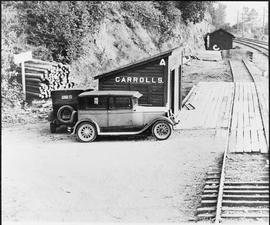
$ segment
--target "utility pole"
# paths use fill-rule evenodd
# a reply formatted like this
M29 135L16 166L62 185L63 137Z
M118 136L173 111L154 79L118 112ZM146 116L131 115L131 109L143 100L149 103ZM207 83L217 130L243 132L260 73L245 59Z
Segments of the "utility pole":
M242 10L242 37L244 37L244 10Z
M262 30L262 34L264 34L264 30L265 16L265 6L263 9L263 21Z
M237 34L239 31L239 9L237 12Z

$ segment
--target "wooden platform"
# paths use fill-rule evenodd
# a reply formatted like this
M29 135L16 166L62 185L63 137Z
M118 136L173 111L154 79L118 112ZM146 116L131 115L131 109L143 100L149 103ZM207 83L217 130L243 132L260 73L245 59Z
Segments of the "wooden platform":
M229 124L229 120L230 116L229 114L230 104L232 100L233 94L233 83L229 82L200 82L194 89L193 91L179 115L180 123L177 127L177 129L206 129L227 128ZM193 105L196 109L191 109ZM190 108L190 110L187 109Z
M250 82L235 82L235 98L232 117L231 133L229 143L229 152L260 152L264 153L268 152L266 141L263 129L263 124L260 113L259 108L259 104L255 88L254 83Z
M231 69L233 74L233 78L234 82L253 82L252 78L249 73L245 65L242 60L230 60Z
M268 97L268 92L267 85L263 83L257 83L257 87L259 95L261 107L261 113L259 107L259 103L254 83L245 81L243 82L200 82L193 90L179 115L180 122L175 129L216 129L217 133L221 130L226 131L229 126L230 118L230 111L233 98L233 91L235 85L235 101L233 105L231 132L229 142L229 152L255 152L268 153L267 141L269 143L268 137L263 131L265 125L266 134L269 132L268 119L269 114Z
M256 82L256 85L260 102L262 118L264 120L262 120L264 127L265 130L267 143L267 144L269 148L269 87L268 83L258 82Z
M198 50L196 53L196 55L199 59L207 61L218 61L222 60L221 54L220 51L208 50Z
M268 78L264 77L263 78L263 74L261 70L257 68L255 64L247 60L243 60L246 65L253 75L254 81L256 83L256 87L258 94L261 111L262 116L262 120L265 130L268 147L269 147L269 85Z

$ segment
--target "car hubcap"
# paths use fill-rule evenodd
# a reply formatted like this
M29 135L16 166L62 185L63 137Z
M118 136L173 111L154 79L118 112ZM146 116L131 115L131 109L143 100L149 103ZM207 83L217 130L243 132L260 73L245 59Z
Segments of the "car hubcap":
M91 140L93 138L94 134L94 128L90 125L84 125L80 130L80 132L79 133L82 140Z
M161 123L157 125L155 129L156 131L156 135L160 138L164 138L168 136L170 129L168 125L164 123Z

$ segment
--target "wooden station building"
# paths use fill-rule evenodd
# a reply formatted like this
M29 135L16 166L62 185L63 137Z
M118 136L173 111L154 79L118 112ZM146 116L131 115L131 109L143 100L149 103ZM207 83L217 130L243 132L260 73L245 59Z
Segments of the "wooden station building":
M139 100L139 104L144 106L159 107L167 107L170 109L176 114L181 110L182 100L181 88L182 78L182 65L183 57L181 48L175 48L147 58L146 58L124 66L96 76L95 79L98 79L98 90L123 90L138 91L143 95Z
M219 29L211 33L207 33L205 36L204 40L205 42L205 46L206 50L225 50L232 49L233 47L233 40L235 37L235 36L223 29Z

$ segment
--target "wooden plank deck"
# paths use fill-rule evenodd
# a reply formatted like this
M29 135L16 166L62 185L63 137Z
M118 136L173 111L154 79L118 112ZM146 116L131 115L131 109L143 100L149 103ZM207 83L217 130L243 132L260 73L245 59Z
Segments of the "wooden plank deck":
M217 134L224 134L230 124L230 119L232 120L230 137L229 142L229 152L255 152L268 153L268 137L265 139L264 127L267 133L269 128L268 123L269 110L268 99L268 86L262 83L257 85L257 89L259 94L262 117L260 111L258 98L254 83L245 81L243 82L201 82L197 85L186 104L192 104L196 109L190 110L184 107L179 116L180 122L175 129L215 129ZM235 100L231 119L230 111L233 98L233 92L235 86Z
M232 123L230 139L229 152L259 152L264 153L268 152L266 141L263 131L263 124L260 113L259 108L258 98L256 94L254 83L250 82L236 82L235 97L234 107L232 117Z
M228 113L224 110L228 110L230 103L232 99L233 91L233 83L229 82L200 82L194 90L193 93L187 101L186 104L190 103L196 108L192 110L188 110L185 106L182 110L179 115L180 123L177 127L177 129L208 129L225 128L228 126L229 118Z

